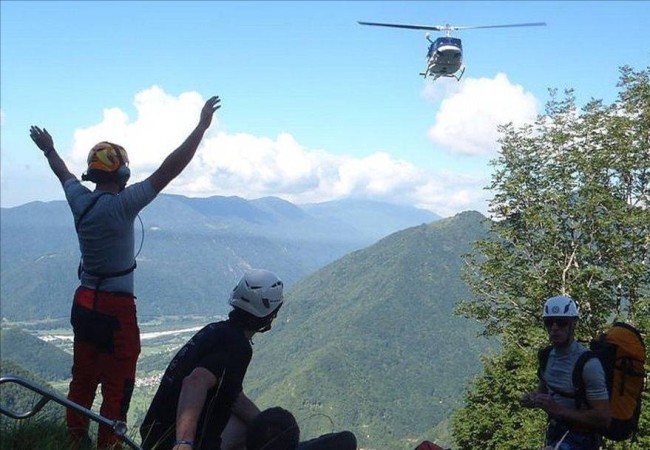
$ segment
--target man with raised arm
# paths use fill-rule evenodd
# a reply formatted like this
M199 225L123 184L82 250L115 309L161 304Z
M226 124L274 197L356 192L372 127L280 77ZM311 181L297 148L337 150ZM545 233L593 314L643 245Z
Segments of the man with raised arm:
M109 419L125 421L134 386L136 365L140 350L140 340L136 314L133 277L136 266L134 251L134 221L140 211L156 197L191 161L220 104L220 97L214 96L207 100L201 111L198 124L181 145L169 154L156 171L143 181L126 186L130 174L128 155L122 146L106 141L98 143L90 150L87 161L88 167L81 180L95 183L95 190L90 190L73 175L55 149L52 137L47 130L33 125L30 129L30 136L46 158L53 172L61 182L74 218L81 254L81 259L78 270L80 284L74 295L71 317L74 335L72 378L69 388L68 399L90 410L99 384L102 391L101 415ZM88 441L88 418L68 409L65 415L73 449ZM107 427L99 426L98 449L119 448L119 441Z

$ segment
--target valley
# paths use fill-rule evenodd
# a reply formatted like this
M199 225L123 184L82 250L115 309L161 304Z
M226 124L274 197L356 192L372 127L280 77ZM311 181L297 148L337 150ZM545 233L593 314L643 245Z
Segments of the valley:
M411 226L399 229L377 240L366 233L348 234L351 226L334 217L331 211L309 212L279 201L249 202L234 198L195 199L161 196L145 217L146 250L138 259L136 290L142 348L137 367L137 381L128 416L131 431L135 434L170 359L198 328L227 314L229 292L244 269L261 266L279 274L285 282L285 303L270 332L254 336L253 358L244 381L245 392L263 409L279 405L295 413L305 439L343 428L357 433L360 447L382 450L413 447L416 440L434 439L449 442L449 416L463 403L463 392L469 380L481 372L480 356L497 344L481 338L478 324L454 313L457 304L471 295L461 278L462 256L470 251L473 242L486 235L485 217L476 212L466 212L450 218L423 223L421 214L411 217ZM65 205L54 203L15 208L2 223L2 366L19 369L65 395L71 367L70 297L77 283L70 267L75 267L79 257L65 217ZM359 230L382 217L364 212L353 221ZM388 212L382 222L400 226ZM36 280L33 284L23 285L23 279ZM344 212L338 217L356 217ZM98 393L94 410L100 402Z

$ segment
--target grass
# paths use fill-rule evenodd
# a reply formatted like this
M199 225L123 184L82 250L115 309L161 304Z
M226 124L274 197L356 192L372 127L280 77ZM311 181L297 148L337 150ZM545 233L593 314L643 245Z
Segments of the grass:
M44 450L64 450L70 447L64 419L40 418L36 416L34 418L19 420L14 420L3 417L0 421L0 431L2 435L0 442L0 450L31 450L35 449ZM96 442L97 424L91 421L90 431L91 441ZM81 446L80 450L94 450L95 446L90 443ZM134 442L139 443L139 438L134 437L134 431L130 429L129 436ZM123 444L121 447L125 450L130 449L128 445ZM121 448L118 446L114 446L115 450Z
M0 428L2 432L2 438L0 441L0 450L29 450L37 448L41 450L59 450L68 448L67 431L62 421L45 420L37 418L15 421L3 418Z
M70 448L64 418L64 408L51 402L56 414L40 414L28 419L16 420L0 415L0 450L64 450ZM140 357L159 354L163 355L160 362L145 371L140 368L137 372L138 378L162 374L170 357L168 352L177 350L191 337L192 333L187 332L167 335L145 340ZM129 431L128 436L136 443L140 442L138 429L157 387L156 385L136 386L132 399L127 419ZM167 331L171 329L181 329L205 324L205 317L174 316L176 317L162 317L140 323L142 332ZM21 322L22 327L37 335L71 335L71 330L66 328L58 321ZM52 387L60 394L66 396L70 379L49 381ZM98 411L101 404L101 388L98 388L92 410ZM71 353L71 342L58 341L52 343ZM90 435L96 441L97 424L91 420ZM91 450L94 446L88 446L79 450ZM128 445L123 445L123 449L129 449Z

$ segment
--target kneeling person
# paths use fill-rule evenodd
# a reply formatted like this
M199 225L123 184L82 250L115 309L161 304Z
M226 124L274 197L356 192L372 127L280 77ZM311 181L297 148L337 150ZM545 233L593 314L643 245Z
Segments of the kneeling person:
M232 416L247 425L261 412L243 392L242 383L252 356L251 339L255 333L268 331L283 302L283 282L274 274L265 270L252 270L246 272L232 292L229 302L233 308L227 320L209 324L195 334L178 352L168 366L140 429L143 449L158 448L164 450L219 449L221 445L221 435Z

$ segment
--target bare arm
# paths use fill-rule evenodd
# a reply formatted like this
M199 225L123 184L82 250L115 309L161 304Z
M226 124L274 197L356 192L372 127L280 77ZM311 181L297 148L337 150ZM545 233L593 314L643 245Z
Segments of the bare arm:
M610 420L610 405L609 400L594 400L590 401L590 408L577 410L564 407L558 404L552 399L550 395L540 394L535 397L535 407L541 408L551 416L557 419L574 424L583 426L595 430L608 427Z
M184 379L177 407L176 424L176 440L194 441L196 434L197 424L206 399L208 390L215 386L218 382L218 378L208 370L201 367L197 367ZM180 444L173 448L182 448L185 444Z
M259 409L242 391L235 401L232 407L232 414L221 436L222 440L221 446L222 450L241 450L246 448L246 433L248 424L260 413Z
M41 130L38 126L32 126L30 129L30 137L47 158L51 169L60 181L62 185L67 179L74 178L74 176L68 169L64 161L60 157L54 147L53 140L50 134L45 128Z
M180 174L193 158L205 132L211 124L213 115L216 110L220 108L220 100L218 96L213 96L207 101L202 109L198 125L178 148L168 155L161 165L149 178L155 191L159 194L174 178Z
M247 397L242 391L238 396L233 405L232 409L232 413L235 415L245 423L248 424L261 412L254 402Z

